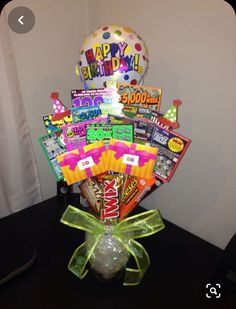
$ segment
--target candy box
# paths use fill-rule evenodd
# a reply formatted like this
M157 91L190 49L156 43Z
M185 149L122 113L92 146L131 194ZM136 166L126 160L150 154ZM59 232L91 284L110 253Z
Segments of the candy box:
M57 157L57 161L58 160L67 183L69 185L73 184L77 182L85 179L102 173L106 171L106 148L103 141L99 141L94 143L65 153Z
M122 141L115 139L111 139L108 147L107 158L107 170L109 170L122 173L141 177L146 178L151 178L155 162L157 155L158 149L153 147L141 145L133 143Z

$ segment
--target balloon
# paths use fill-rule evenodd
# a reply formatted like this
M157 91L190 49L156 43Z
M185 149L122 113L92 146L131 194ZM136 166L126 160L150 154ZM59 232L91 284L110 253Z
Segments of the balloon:
M76 69L82 81L87 89L101 88L106 87L106 82L112 80L110 81L122 82L135 85L138 84L142 84L145 75L148 69L148 50L146 44L136 32L130 28L117 25L102 26L90 34L84 41L81 47L77 68Z

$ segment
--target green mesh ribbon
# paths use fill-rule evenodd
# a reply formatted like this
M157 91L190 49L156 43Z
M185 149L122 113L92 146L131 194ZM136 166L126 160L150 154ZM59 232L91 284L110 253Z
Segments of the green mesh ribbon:
M156 233L164 228L164 224L158 211L159 210L151 210L126 218L115 225L113 235L119 240L134 259L136 264L137 268L126 268L126 272L123 285L135 285L139 284L146 271L150 264L149 255L143 246L134 239L145 237ZM91 233L95 236L92 243L87 241L82 244L76 249L71 258L68 265L68 269L81 279L85 277L88 271L86 267L97 245L103 234L107 232L106 226L91 214L69 205L61 218L61 222L69 226Z

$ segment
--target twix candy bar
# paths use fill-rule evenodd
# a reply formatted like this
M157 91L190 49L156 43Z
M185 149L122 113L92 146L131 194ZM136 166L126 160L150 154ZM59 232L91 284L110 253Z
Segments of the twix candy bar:
M120 216L120 210L121 194L121 190L123 182L123 175L111 175L103 176L102 179L102 191L103 189L102 201L101 218L102 222L106 223L107 224L115 222Z

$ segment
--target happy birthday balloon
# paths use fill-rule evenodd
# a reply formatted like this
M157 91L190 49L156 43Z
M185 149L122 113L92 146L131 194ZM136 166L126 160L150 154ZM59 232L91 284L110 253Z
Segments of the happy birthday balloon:
M148 69L148 50L146 44L136 32L130 28L116 25L111 25L99 28L93 32L86 38L81 47L78 63L77 70L81 79L87 88L89 89L106 87L106 82L111 80L112 81L122 82L135 85L137 84L141 84Z

